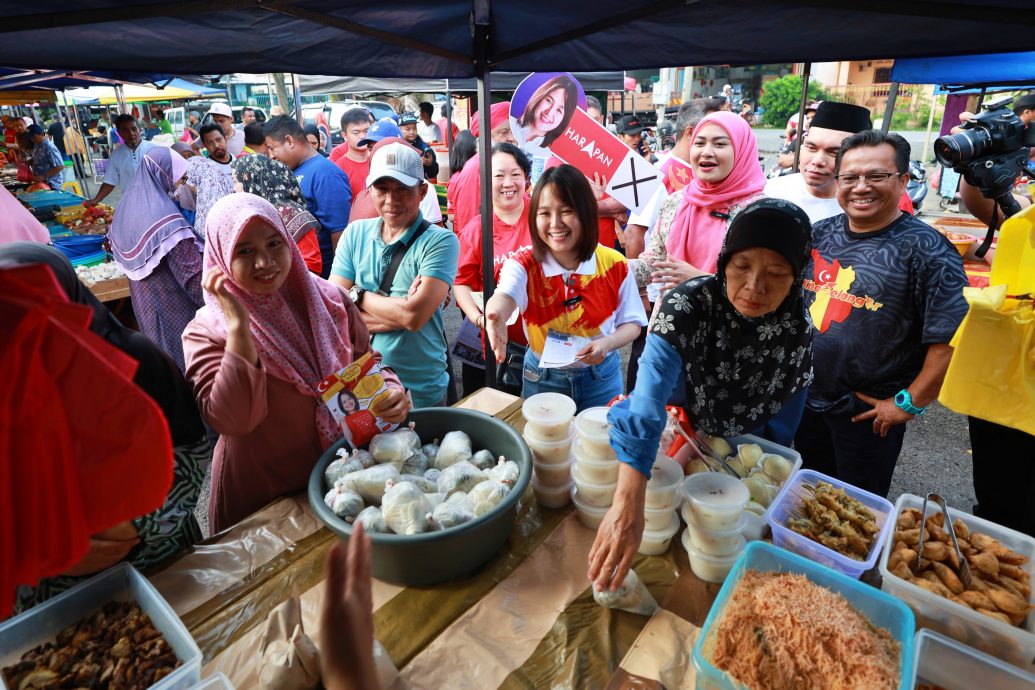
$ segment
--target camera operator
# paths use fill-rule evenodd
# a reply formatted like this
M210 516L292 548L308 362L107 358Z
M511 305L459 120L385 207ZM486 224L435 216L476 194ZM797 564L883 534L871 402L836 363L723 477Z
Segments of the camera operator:
M968 416L970 441L972 449L974 489L977 501L973 511L975 515L1035 537L1035 436L973 416ZM980 189L960 178L960 196L967 210L985 224L993 224L997 232L1005 219L995 200L983 195ZM1012 111L1029 128L1035 117L1035 93L1019 98ZM1022 209L1031 205L1032 200L1013 191L1012 197ZM961 122L973 121L975 117L974 113L965 112L960 115ZM990 265L994 259L994 251L990 249L982 258ZM952 135L963 131L960 127L952 128Z

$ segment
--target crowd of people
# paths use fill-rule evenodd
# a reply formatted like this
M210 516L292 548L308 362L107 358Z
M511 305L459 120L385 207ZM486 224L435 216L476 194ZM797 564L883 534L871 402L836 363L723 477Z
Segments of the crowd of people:
M656 161L663 183L645 206L632 214L575 167L550 159L533 184L532 160L549 141L541 122L570 120L571 97L564 84L550 82L537 92L532 116L515 132L508 101L489 105L491 159L483 162L474 149L481 122L476 113L469 131L450 132L448 213L443 216L432 185L439 164L431 147L453 123L434 123L431 109L376 121L366 108L351 108L340 119L344 142L327 153L324 140L287 115L235 128L231 113L213 105L211 122L171 149L145 142L132 115L114 119L122 144L112 152L105 183L89 205L123 189L109 238L116 262L129 278L134 312L144 338L135 339L80 286L54 250L0 251L0 262L44 262L62 275L70 299L90 305L117 344L156 363L140 376L173 378L182 395L162 408L182 424L183 467L172 493L182 508L197 500L195 464L213 458L209 522L213 532L227 528L278 496L303 491L315 459L341 434L320 398L317 383L368 351L383 365L390 392L375 413L397 423L414 407L446 405L482 386L485 366L496 366L499 388L523 396L553 390L571 396L580 410L631 395L611 409L612 443L622 463L617 492L591 551L589 577L604 587L621 583L642 535L644 491L670 403L683 406L696 429L718 437L754 433L799 450L806 466L886 496L907 428L936 398L952 354L948 344L968 309L961 290L968 283L959 254L941 234L899 207L908 177L909 145L902 137L873 129L868 109L827 100L805 120L798 173L768 180L759 165L757 140L747 120L713 99L694 99L677 112L674 148ZM490 165L491 234L480 225L481 165ZM615 125L621 141L639 150L645 126L629 115ZM97 570L127 556L101 538L88 560ZM554 344L577 343L573 362L542 366ZM40 146L38 170L45 180L57 173L52 143ZM445 333L445 309L460 309L464 322L455 340ZM482 237L493 236L493 267L483 265ZM498 289L484 302L484 276L491 269ZM622 373L618 350L633 344L629 371ZM603 125L601 104L590 96L586 112ZM169 533L187 541L197 530L186 524ZM460 381L452 380L452 358L462 360ZM994 520L994 496L981 499ZM35 126L27 131L34 141L47 135Z

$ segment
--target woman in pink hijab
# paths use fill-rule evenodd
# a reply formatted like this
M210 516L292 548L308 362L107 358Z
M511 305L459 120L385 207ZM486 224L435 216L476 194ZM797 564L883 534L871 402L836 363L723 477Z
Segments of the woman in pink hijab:
M652 282L667 290L694 277L715 273L718 257L730 220L741 208L762 195L766 180L759 163L757 142L750 127L742 117L730 112L715 112L702 119L693 132L690 160L694 175L692 181L681 190L670 195L660 208L657 225L643 254L631 263L641 289Z
M193 388L204 420L221 435L214 451L209 517L212 533L225 529L282 495L304 491L315 460L343 433L320 398L318 383L371 350L369 334L357 308L343 291L308 271L297 246L285 228L279 212L267 201L252 194L235 193L215 202L207 218L203 284L205 304L183 334L188 381ZM391 391L376 413L388 422L402 422L409 411L409 400L391 369L382 369Z

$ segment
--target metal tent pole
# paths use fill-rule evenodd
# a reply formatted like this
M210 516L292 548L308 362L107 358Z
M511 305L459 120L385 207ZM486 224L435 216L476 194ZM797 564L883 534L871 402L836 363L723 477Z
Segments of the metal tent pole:
M794 157L792 169L796 174L798 171L801 145L804 133L804 120L808 97L808 88L811 71L811 62L805 62L803 65L803 83L797 127L797 134L795 138Z
M295 118L301 126L302 123L303 125L302 112L301 89L297 73L292 73L292 82L295 112Z
M926 164L928 157L933 128L936 98L932 91L930 108L929 109L929 119L926 132L923 150L921 158L921 163Z
M451 92L449 83L449 79L445 79L446 89L446 106L448 113L446 119L446 138L448 149L451 150L453 144L452 125L452 117ZM450 175L459 171L454 171L450 170Z
M899 82L896 81L891 83L883 118L881 130L887 134L889 130L892 119L899 89Z
M77 180L80 184L83 194L88 198L92 197L82 164L73 152L69 157L73 163L73 169ZM69 111L67 99L64 88L61 92L61 100L64 111L64 117L69 123L69 127L75 130L84 146L86 141L81 131L78 120L78 115L73 111L73 115L69 117ZM68 146L66 141L66 150L67 152Z
M119 107L120 114L129 113L129 110L125 98L123 88L121 84L116 84L114 88L115 89L116 97Z
M490 18L488 0L475 2L474 23L475 32L474 39L475 64L479 104L480 130L478 143L480 171L480 213L482 238L483 304L487 307L495 288L494 276L493 211L490 199L492 186L491 179L491 121L490 112L491 102L490 71L488 59ZM485 337L486 348L485 387L496 387L495 357Z

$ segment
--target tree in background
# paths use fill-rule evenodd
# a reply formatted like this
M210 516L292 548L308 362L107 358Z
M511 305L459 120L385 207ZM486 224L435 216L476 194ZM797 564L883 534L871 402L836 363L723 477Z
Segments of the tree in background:
M797 75L787 75L781 78L764 83L764 92L760 100L760 105L763 109L763 124L768 127L774 127L783 128L791 116L799 111L801 103L802 79ZM808 100L824 100L830 97L816 81L810 81L808 88Z

